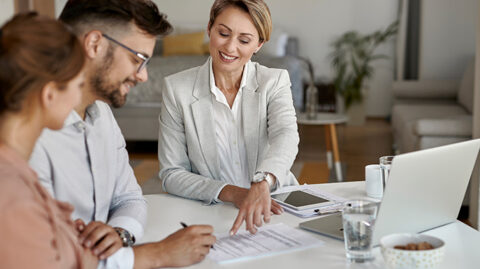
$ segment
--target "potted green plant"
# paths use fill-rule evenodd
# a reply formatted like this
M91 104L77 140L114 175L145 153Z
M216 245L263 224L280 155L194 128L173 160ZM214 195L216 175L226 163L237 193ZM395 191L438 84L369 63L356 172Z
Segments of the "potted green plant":
M378 46L388 40L396 34L398 29L398 22L394 22L382 31L380 30L368 35L363 35L355 31L346 32L332 43L334 50L331 55L331 65L334 70L334 83L337 94L343 99L344 107L348 110L353 104L362 102L363 98L365 83L373 74L372 62L375 60L389 58L385 55L379 54L375 54L375 51Z

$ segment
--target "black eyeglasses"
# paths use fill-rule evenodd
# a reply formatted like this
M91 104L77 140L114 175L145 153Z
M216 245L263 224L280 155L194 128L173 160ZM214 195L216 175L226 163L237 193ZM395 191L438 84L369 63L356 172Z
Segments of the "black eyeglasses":
M111 41L125 49L132 53L143 61L140 65L138 69L137 68L137 73L140 73L146 66L149 62L151 58L143 54L132 49L118 41L114 39L106 34L102 34L105 38Z

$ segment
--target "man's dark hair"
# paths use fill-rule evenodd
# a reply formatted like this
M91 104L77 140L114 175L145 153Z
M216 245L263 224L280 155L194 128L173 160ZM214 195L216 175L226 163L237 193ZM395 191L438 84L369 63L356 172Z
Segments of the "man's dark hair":
M132 22L142 31L153 36L164 35L168 34L173 28L167 20L167 16L159 11L155 3L149 0L69 0L60 15L59 20L71 26L77 34L82 31L94 29L84 29L89 26L105 28L122 27L127 25Z

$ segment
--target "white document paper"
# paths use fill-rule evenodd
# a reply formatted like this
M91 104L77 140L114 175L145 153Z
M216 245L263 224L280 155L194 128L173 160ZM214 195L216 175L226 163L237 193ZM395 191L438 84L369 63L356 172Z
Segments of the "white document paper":
M282 223L278 224L268 225L259 228L255 236L246 231L239 232L233 236L229 236L229 234L221 235L216 235L217 241L207 257L212 260L218 263L227 263L263 256L271 255L298 250L316 246L323 245L322 241L301 230L293 228Z
M289 192L296 191L300 190L315 196L335 202L334 203L316 208L307 209L303 210L298 210L291 208L287 206L281 205L284 210L292 214L302 218L315 217L328 213L334 213L340 211L343 207L343 203L348 199L323 191L321 191L309 185L304 184L306 185L289 186L279 189L271 194L277 194Z

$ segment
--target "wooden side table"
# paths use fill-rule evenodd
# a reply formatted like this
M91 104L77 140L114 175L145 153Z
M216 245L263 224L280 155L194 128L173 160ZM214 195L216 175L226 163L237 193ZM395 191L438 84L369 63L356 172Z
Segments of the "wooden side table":
M339 181L343 181L343 176L340 161L338 146L338 142L335 124L347 123L348 117L342 114L330 113L317 113L317 117L314 119L308 119L305 113L298 113L297 116L297 123L304 125L325 125L325 134L327 154L327 160L328 168L331 169L334 164L338 182ZM332 149L333 151L333 161L332 158Z

